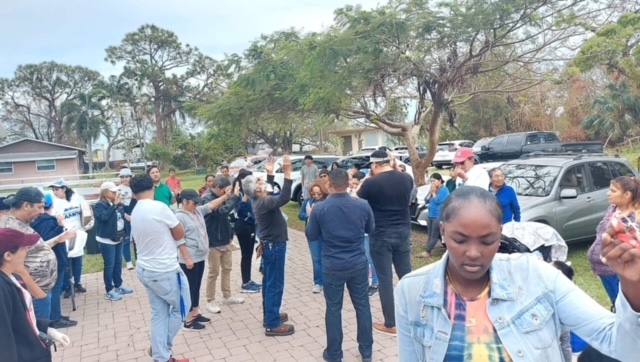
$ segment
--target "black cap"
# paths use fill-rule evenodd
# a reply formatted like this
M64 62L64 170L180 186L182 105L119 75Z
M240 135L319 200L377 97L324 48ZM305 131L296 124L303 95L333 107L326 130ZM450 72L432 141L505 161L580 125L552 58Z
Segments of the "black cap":
M370 162L389 162L390 160L389 156L386 151L379 150L376 150L371 154L370 158Z
M25 187L20 189L19 189L15 195L4 200L5 204L10 206L18 202L23 201L30 203L44 203L44 195L41 191L34 187Z
M8 199L8 197L0 197L0 210L9 210L10 208L10 206L4 203L4 200Z
M202 198L200 196L195 190L191 189L183 189L180 195L182 200L189 200L193 201L197 204L199 204L202 202Z
M328 169L323 169L319 171L319 176L324 175L329 175L330 173Z

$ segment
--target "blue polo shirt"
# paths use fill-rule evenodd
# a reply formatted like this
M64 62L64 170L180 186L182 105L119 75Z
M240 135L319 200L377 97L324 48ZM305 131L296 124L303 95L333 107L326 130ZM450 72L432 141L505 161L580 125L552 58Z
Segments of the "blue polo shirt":
M489 191L493 193L496 197L501 206L503 214L503 218L502 223L504 224L508 222L514 221L519 222L521 221L521 212L520 207L515 190L510 186L505 184L500 188L496 191L490 185Z
M364 233L371 234L375 228L373 212L367 201L351 197L347 192L331 194L325 201L316 204L311 212L305 232L308 240L321 240L323 272L342 272L354 270L366 264L367 260L364 247Z

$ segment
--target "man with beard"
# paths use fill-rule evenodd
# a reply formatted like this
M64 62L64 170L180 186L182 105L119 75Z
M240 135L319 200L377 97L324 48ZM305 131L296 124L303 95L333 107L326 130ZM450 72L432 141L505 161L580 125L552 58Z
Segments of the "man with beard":
M158 166L152 166L148 168L147 173L152 179L154 184L154 199L163 203L170 207L175 201L175 196L167 184L161 181L161 175L160 170Z

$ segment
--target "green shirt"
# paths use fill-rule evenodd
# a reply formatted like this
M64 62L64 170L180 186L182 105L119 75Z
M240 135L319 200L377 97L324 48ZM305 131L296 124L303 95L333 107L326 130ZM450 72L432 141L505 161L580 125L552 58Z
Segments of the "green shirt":
M154 198L155 200L163 203L170 207L173 196L172 192L168 186L165 183L161 182L155 187Z

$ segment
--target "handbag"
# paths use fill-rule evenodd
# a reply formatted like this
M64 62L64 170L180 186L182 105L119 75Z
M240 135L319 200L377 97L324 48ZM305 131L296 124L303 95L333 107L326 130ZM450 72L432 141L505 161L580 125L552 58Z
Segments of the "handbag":
M92 207L83 198L80 204L81 206L81 215L82 225L85 231L86 230L90 230L94 225L95 221Z

